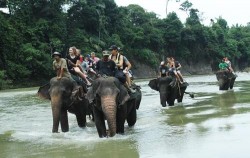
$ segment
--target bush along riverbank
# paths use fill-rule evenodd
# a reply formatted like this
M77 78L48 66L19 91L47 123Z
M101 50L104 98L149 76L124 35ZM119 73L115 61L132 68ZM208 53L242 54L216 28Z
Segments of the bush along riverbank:
M50 78L39 78L34 80L30 79L28 79L12 82L14 81L8 80L6 79L3 71L0 71L0 90L7 89L20 88L33 87L37 87L49 82ZM198 62L194 63L188 63L184 61L181 61L182 69L181 67L181 72L182 74L187 76L194 75L204 75L213 74L218 70L213 70L211 64L203 61ZM132 69L133 75L135 79L137 79L156 78L158 75L158 66L152 66L152 67L143 63L137 62L133 62ZM250 68L246 68L242 71L246 72L250 72ZM236 71L240 71L238 70L236 69Z

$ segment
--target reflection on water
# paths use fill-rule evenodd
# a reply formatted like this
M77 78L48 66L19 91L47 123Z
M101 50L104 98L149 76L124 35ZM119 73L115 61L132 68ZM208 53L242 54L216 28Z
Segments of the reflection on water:
M237 79L233 90L225 91L219 91L216 78L212 75L187 77L185 78L189 84L187 91L195 93L195 98L190 98L189 95L185 95L182 103L178 103L173 107L161 108L159 93L153 90L148 87L148 80L137 81L137 84L141 86L143 96L140 108L138 111L138 119L136 125L130 128L125 124L125 134L106 139L100 139L95 128L94 123L88 120L86 128L79 128L74 115L69 114L70 131L66 133L51 134L52 122L52 116L50 106L50 102L38 99L36 95L37 88L5 91L0 92L0 157L5 157L9 158L16 157L88 157L116 158L127 157L133 158L142 157L193 157L247 157L250 153L249 149L250 139L247 139L249 134L250 126L249 120L250 114L250 101L249 97L250 81L250 75L242 72Z

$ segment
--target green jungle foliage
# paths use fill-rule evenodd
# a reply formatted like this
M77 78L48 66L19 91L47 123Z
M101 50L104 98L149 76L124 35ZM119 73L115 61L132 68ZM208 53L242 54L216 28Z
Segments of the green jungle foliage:
M1 4L1 6L8 6L10 14L0 13L0 86L6 84L5 80L16 82L48 79L53 76L51 53L55 51L59 51L65 56L70 46L75 46L80 49L83 54L88 54L93 51L99 56L103 50L107 49L110 45L115 44L122 48L124 53L130 60L141 61L153 67L158 67L159 61L168 56L173 56L179 60L195 62L204 59L213 66L216 67L222 58L226 56L237 66L241 69L247 67L250 60L249 56L250 52L250 25L244 26L235 26L229 27L226 20L219 17L209 26L204 26L199 15L199 10L192 8L192 3L186 1L181 4L181 10L186 12L188 16L185 23L182 23L175 12L169 13L166 18L160 19L154 12L147 12L141 7L137 5L130 5L126 7L118 7L113 0L31 0L8 0Z

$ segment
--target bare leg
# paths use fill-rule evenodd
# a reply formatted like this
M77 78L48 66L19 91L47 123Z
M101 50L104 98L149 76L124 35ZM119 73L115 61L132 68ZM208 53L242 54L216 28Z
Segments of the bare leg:
M87 85L91 85L91 84L84 73L82 73L78 67L75 67L74 69L77 74L83 79L87 82Z
M183 83L180 78L177 72L175 70L174 72L176 77L178 81L182 84Z
M129 88L130 86L131 88L131 82L130 77L128 73L124 74L126 75L126 80Z
M178 77L179 75L180 81L182 81L183 83L184 80L182 75L179 70L178 72L177 70Z

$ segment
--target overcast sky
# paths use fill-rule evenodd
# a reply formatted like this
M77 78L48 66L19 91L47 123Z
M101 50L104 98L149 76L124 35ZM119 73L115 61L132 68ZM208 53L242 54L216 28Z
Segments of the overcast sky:
M203 24L208 25L209 25L210 21L210 19L215 19L221 16L221 17L227 21L229 26L231 26L237 24L243 25L245 26L249 21L250 23L250 10L249 8L250 4L250 0L188 0L193 4L192 8L197 9L198 9L204 19ZM130 4L138 4L149 12L154 12L159 15L160 18L165 18L166 16L166 1L168 0L115 0L116 4L119 6L126 6ZM176 12L180 19L184 22L187 16L184 12L179 10L180 6L181 3L185 1L186 0L180 0L180 2L176 2L176 0L170 0L168 6L168 13L173 11Z

